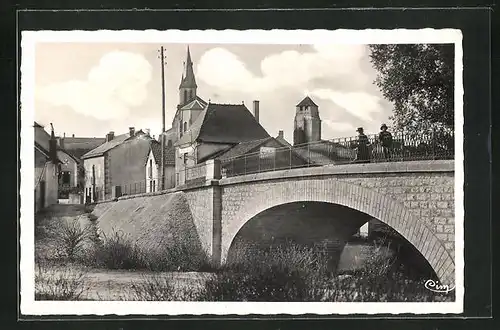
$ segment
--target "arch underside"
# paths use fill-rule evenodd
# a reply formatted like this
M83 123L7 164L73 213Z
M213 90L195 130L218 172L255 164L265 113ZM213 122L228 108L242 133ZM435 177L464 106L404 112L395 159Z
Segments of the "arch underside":
M232 218L224 222L227 227L223 232L221 257L223 261L227 259L230 246L241 228L250 220L263 213L282 205L304 202L317 202L334 204L358 211L350 214L351 221L357 223L347 226L337 225L336 229L343 233L338 237L346 238L352 231L352 227L356 229L371 218L378 219L395 230L412 245L428 262L442 283L454 283L455 264L452 257L426 223L415 216L399 202L390 197L360 186L330 178L328 179L311 179L295 181L284 181L262 184L254 184L253 193L239 207ZM355 218L356 213L361 215Z

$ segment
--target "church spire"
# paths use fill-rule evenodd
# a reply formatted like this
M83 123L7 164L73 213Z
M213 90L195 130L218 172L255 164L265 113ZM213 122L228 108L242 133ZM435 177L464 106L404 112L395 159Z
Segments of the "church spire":
M195 88L197 87L195 79L195 77L193 69L193 63L191 59L190 50L188 45L187 50L187 56L186 61L184 67L181 83L179 87L180 88Z

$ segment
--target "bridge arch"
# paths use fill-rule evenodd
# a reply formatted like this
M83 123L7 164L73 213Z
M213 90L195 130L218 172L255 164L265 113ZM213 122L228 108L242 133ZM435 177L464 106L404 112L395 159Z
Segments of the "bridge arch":
M441 282L446 283L454 283L455 261L443 244L425 222L420 220L401 203L391 197L371 189L334 178L305 178L298 180L278 180L261 183L254 183L251 191L245 188L245 184L241 184L240 189L244 190L245 197L236 208L231 216L223 217L223 226L221 250L221 260L226 261L231 244L242 227L254 217L271 208L286 204L300 202L320 202L341 205L368 215L383 222L395 230L417 249L434 270ZM235 185L235 190L240 185Z

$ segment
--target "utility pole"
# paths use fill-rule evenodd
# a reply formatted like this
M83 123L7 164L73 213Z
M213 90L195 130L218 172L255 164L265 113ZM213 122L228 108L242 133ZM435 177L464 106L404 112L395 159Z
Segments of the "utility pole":
M162 133L160 134L161 138L161 152L160 171L160 175L159 190L164 190L164 163L165 141L165 135L164 137L165 129L165 72L166 58L164 54L164 48L165 47L161 46L160 51L161 72L162 96Z

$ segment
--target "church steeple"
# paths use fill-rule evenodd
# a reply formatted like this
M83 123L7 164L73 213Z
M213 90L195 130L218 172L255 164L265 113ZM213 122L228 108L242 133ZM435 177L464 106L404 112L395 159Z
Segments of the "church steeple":
M187 48L187 55L186 60L184 64L184 67L179 88L179 100L180 100L179 104L183 105L195 99L196 97L196 92L197 86L194 73L193 67L193 63L191 57L189 46Z

